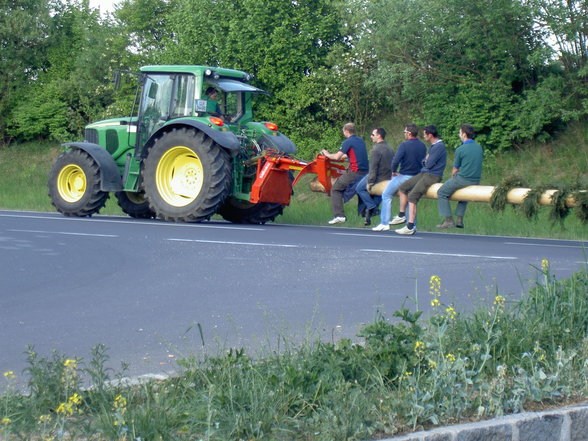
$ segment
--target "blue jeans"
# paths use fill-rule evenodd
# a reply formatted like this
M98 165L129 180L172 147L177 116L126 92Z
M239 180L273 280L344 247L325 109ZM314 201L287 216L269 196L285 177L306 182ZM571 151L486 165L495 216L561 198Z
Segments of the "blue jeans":
M356 191L360 198L363 202L366 208L367 209L372 210L380 204L381 198L380 196L373 196L369 193L367 189L367 185L368 175L365 175L358 183L356 187Z
M476 185L480 183L478 182L471 181L456 175L445 182L439 189L437 194L438 198L438 207L439 215L445 218L452 216L452 213L449 199L453 193L459 189L472 185ZM467 202L463 201L458 201L455 211L455 215L463 218L467 207Z
M386 225L388 225L391 219L391 209L392 199L394 195L398 190L401 184L412 177L412 175L397 175L392 178L386 187L382 194L382 208L380 218L381 218L380 223Z

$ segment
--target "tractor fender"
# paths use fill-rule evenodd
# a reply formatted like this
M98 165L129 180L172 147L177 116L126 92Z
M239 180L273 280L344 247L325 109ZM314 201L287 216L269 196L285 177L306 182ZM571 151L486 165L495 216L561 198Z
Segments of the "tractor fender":
M212 127L202 122L189 119L178 119L169 124L166 125L153 134L151 138L152 139L159 135L162 131L166 131L175 126L191 126L203 132L222 147L232 150L239 150L240 146L240 142L236 135L229 131L221 131L213 129Z
M272 148L278 151L283 153L292 154L296 153L297 149L294 143L286 136L280 133L276 135L272 135L264 134L257 139L258 144L260 145L262 149Z
M85 142L73 142L71 143L64 143L62 146L72 149L76 148L84 151L90 155L98 164L100 169L101 182L100 189L103 191L119 191L123 190L122 179L120 172L116 163L110 154L101 146L97 144Z

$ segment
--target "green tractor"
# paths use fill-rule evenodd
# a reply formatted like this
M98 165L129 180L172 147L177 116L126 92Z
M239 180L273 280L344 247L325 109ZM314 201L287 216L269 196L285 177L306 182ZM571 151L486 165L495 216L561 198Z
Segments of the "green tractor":
M286 156L297 152L294 143L279 131L275 123L255 122L252 108L254 95L267 93L249 84L250 75L241 71L203 66L170 66L147 66L140 69L139 101L137 116L99 121L85 127L85 141L64 144L65 149L53 165L48 184L51 201L58 211L67 216L90 216L98 212L105 204L110 192L114 192L123 211L134 218L157 218L178 222L200 222L217 213L230 222L263 224L281 214L290 196L280 202L252 202L251 192L258 173L258 159L269 151ZM286 182L288 196L291 192L291 175Z

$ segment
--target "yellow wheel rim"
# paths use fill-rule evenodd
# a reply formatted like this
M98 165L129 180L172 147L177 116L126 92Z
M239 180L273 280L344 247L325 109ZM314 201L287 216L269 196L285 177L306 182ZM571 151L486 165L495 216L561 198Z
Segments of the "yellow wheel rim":
M162 157L157 166L156 173L156 184L159 192L164 201L170 205L177 207L183 207L193 202L201 191L204 177L204 170L200 159L196 153L188 147L182 146L176 146L167 151Z
M81 167L75 164L69 164L62 168L57 178L57 189L62 199L70 203L78 202L83 196L85 194L87 186L87 180L84 172Z

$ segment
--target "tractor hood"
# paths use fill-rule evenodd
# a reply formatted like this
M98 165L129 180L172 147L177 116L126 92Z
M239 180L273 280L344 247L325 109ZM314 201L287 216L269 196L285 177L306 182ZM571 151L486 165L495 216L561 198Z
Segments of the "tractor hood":
M218 79L208 79L207 82L213 85L221 90L225 92L241 92L258 93L268 95L270 95L270 93L245 83L236 80L224 78Z

